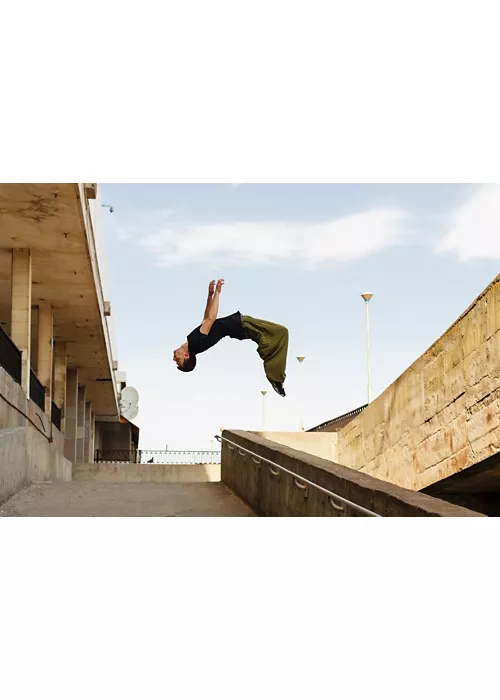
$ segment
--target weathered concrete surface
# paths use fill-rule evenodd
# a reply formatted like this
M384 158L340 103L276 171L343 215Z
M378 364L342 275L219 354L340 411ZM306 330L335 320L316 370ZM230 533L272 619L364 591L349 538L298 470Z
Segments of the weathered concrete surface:
M425 353L378 398L338 433L336 461L386 481L416 490L420 490L482 461L500 452L500 276L498 276L436 343Z
M234 495L222 483L200 484L97 484L90 482L74 482L66 484L35 484L20 492L0 507L0 517L202 517L253 517L253 512Z
M270 441L251 433L240 431L223 431L223 437L297 474L322 487L383 517L482 517L477 513L418 492L414 492L344 467L327 460ZM271 466L262 461L258 465L250 455L243 456L237 448L230 449L227 443L223 441L222 454L222 481L259 515L287 517L306 516L356 516L357 512L348 506L339 510L331 505L328 495L310 487L304 489L297 486L295 477L277 470L273 475Z
M27 400L21 387L0 366L0 502L5 500L20 488L34 481L59 480L70 481L72 465L63 455L63 437L59 431L51 425L44 412L31 401Z
M62 436L54 427L53 442L49 443L46 438L32 427L28 426L23 428L6 429L0 430L0 504L21 488L35 481L56 480L71 481L72 471L72 464L62 455Z
M336 441L337 437L335 433L282 432L260 431L253 433L268 440L297 449L322 458L331 460L335 459Z
M102 483L141 483L145 482L160 483L179 483L220 482L220 464L194 465L162 464L95 463L91 464L78 464L73 467L73 481L90 481Z

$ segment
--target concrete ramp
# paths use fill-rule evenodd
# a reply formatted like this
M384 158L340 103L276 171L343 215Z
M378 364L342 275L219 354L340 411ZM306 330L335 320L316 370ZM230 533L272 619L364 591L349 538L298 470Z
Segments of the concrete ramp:
M106 484L89 481L63 483L35 484L21 491L0 507L0 517L252 517L254 513L221 483L162 484L156 483L136 483Z

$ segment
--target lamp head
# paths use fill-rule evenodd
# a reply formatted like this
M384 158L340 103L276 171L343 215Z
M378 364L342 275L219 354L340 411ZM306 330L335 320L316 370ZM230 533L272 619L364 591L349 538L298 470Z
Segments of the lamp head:
M371 299L374 296L372 295L374 294L366 292L368 293L364 293L361 295L365 302L368 303Z

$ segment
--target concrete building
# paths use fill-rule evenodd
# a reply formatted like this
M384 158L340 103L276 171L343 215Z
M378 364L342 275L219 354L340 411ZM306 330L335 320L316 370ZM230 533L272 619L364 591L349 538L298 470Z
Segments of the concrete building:
M139 446L139 428L125 417L120 416L119 421L114 420L100 421L96 423L96 432L98 435L98 445L94 453L94 460L97 462L101 461L101 456L104 452L107 460L115 462L136 463Z
M0 184L0 502L23 486L35 481L70 480L73 463L91 463L107 432L101 425L120 427L119 392L126 380L122 372L118 375L107 320L111 312L109 300L104 298L99 266L95 222L100 213L94 205L99 202L97 185L93 183L30 184ZM135 432L135 442L138 446L138 428Z

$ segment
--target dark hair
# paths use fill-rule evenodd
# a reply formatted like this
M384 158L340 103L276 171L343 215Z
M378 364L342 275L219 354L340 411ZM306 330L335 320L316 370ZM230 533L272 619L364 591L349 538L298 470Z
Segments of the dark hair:
M197 356L193 355L188 358L186 358L182 364L178 366L178 369L183 372L190 372L194 370L196 366L196 357Z

